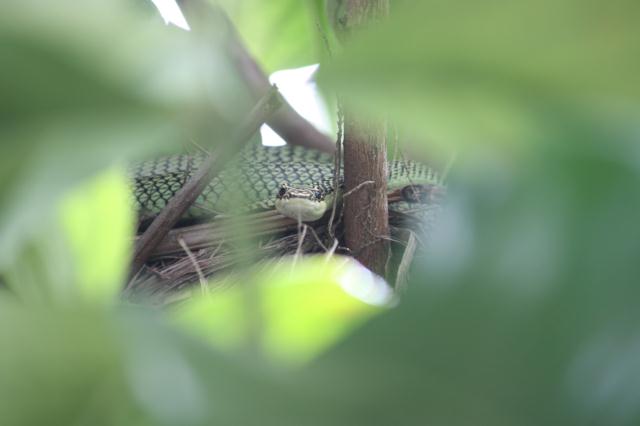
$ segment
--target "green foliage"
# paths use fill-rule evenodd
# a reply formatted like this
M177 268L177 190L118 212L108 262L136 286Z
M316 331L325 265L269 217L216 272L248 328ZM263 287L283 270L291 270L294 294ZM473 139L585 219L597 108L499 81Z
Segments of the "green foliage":
M187 38L184 32L164 27L152 8L133 7L131 3L123 0L111 2L90 1L79 4L71 1L57 2L54 12L37 1L12 1L4 3L0 21L0 56L7 59L0 68L0 141L0 269L11 263L21 244L49 226L56 200L73 185L120 160L167 150L179 140L203 133L220 135L222 140L228 132L228 121L234 121L233 107L240 98L237 93L221 99L219 95L205 90L218 75L210 72L196 38ZM211 104L212 98L229 106L223 117ZM218 69L222 69L222 58L214 58ZM180 124L185 122L190 126L186 135Z
M631 425L639 423L640 365L638 315L640 176L638 141L638 4L630 1L591 3L565 0L553 2L395 2L391 22L357 35L333 61L322 64L321 82L327 90L337 90L364 113L389 114L418 156L457 151L459 159L450 173L447 203L401 304L392 310L368 306L346 294L339 285L345 280L339 261L310 260L239 272L236 288L201 296L173 310L168 321L162 313L114 306L113 300L126 272L132 223L122 173L110 166L192 137L200 144L212 143L210 134L225 135L244 104L234 102L243 92L212 76L229 76L222 54L207 61L200 37L164 27L153 10L125 2L56 2L57 12L37 1L9 1L0 15L0 56L13 58L0 67L0 338L0 424L346 424ZM301 64L313 59L310 12L322 10L320 3L245 1L226 6L266 68ZM347 274L347 284L363 285L363 279Z
M356 297L347 292L350 282L363 268L345 258L325 258L315 257L300 262L286 261L270 268L258 268L236 279L228 277L222 282L209 282L213 288L231 288L222 292L206 293L185 303L175 313L178 322L209 341L216 347L236 351L253 347L277 363L298 365L317 356L343 338L366 319L381 311L381 307L391 302L391 291L386 285L375 281L360 280Z
M181 337L148 312L120 311L117 315L96 310L73 308L58 310L43 308L26 309L22 306L1 300L0 318L4 326L0 328L0 339L3 343L3 349L0 353L0 373L3 379L0 388L0 423L13 425L64 424L186 424L201 424L216 411L206 400L206 387L201 376L194 370L193 359L198 356L202 359L203 349L193 342ZM209 353L208 358L216 356Z
M78 189L63 200L61 215L62 225L68 238L72 257L78 263L75 268L77 272L76 283L82 295L89 300L102 301L115 300L127 276L127 267L131 254L129 238L134 232L134 216L128 204L130 200L129 185L120 170L114 170L101 175L93 182Z
M232 0L219 1L230 15L242 38L247 44L249 50L269 73L282 69L298 67L317 63L326 51L322 37L328 33L327 22L324 12L323 0L272 0L267 2L259 0L238 1Z
M508 4L497 1L438 2L434 1L408 2L398 5L389 21L359 34L335 60L323 65L319 78L327 90L338 91L350 101L372 113L392 115L393 121L432 143L449 149L458 148L462 153L495 145L507 152L521 149L522 145L543 143L559 135L566 143L572 138L577 119L590 122L622 117L637 121L639 53L638 39L640 32L636 24L640 11L637 5L624 0L586 5L579 0L565 0L558 2L519 2Z

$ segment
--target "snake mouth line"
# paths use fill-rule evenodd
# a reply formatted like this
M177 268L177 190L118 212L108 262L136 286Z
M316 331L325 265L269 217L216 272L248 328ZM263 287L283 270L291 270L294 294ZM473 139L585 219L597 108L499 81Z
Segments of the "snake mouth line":
M285 182L282 183L276 196L275 207L279 212L285 216L305 222L319 220L327 210L329 205L326 199L326 194L317 187L309 188L305 188L291 187Z
M323 217L329 206L326 201L312 200L305 198L284 198L282 199L276 199L275 204L276 210L283 215L304 222L310 222L318 220Z
M299 188L290 186L285 182L281 184L278 194L277 193L276 199L284 200L291 199L306 199L312 201L323 201L325 197L323 193L320 189L316 187L310 188Z

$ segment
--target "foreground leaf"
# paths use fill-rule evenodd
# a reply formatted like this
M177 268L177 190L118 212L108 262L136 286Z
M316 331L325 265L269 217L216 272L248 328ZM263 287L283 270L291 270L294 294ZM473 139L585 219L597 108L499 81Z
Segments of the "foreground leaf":
M293 68L313 64L319 62L322 52L323 46L320 32L322 28L327 28L322 1L314 0L272 0L268 2L257 0L226 0L221 3L230 15L242 38L246 41L249 50L258 60L268 73L287 68Z
M293 262L289 261L280 263L273 267L262 267L249 274L218 282L208 283L214 288L224 288L233 283L232 288L199 296L179 307L175 314L180 324L196 334L204 337L216 347L231 350L257 348L269 358L280 363L300 364L314 358L344 338L391 301L391 292L384 282L377 280L361 266L345 258L331 258L317 257Z
M639 98L640 53L638 21L640 9L637 3L622 0L589 4L576 0L506 3L492 0L463 2L420 1L398 3L388 23L377 25L354 39L337 58L321 67L319 78L325 89L339 92L363 110L377 114L388 114L408 132L410 141L426 141L449 150L459 147L464 155L472 149L494 145L505 151L516 151L549 138L560 140L575 127L626 115L637 122Z
M0 68L0 141L0 271L13 262L23 243L44 231L55 213L55 206L61 195L79 182L120 161L169 150L188 138L200 139L205 133L204 145L211 142L213 133L223 142L235 115L232 102L216 93L221 105L225 105L224 119L212 105L214 90L204 90L216 76L207 66L211 61L221 65L223 60L202 54L198 39L173 27L166 27L150 2L136 5L122 0L106 3L98 1L77 2L61 1L49 7L35 0L18 1L5 2L0 19L0 56L7 59ZM239 99L237 91L232 98Z
M122 284L126 279L131 250L131 236L134 232L134 218L130 203L130 190L129 183L121 171L116 169L108 172L73 192L64 200L61 210L61 221L70 246L70 252L75 264L76 278L82 298L94 301L106 302L115 300L122 288Z

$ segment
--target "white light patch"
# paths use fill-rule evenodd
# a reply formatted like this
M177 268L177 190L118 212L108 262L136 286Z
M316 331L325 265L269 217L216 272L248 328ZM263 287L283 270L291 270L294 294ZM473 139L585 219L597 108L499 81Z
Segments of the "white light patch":
M391 307L395 301L393 291L383 278L375 274L354 259L348 258L345 267L337 281L344 291L350 295L370 305L384 307Z
M315 126L319 131L329 134L333 131L324 102L313 79L313 75L320 65L316 64L300 68L283 70L273 73L269 79L271 83L277 85L279 91L288 103L302 116ZM266 124L261 127L262 144L269 146L277 146L284 145L285 141L270 128Z
M190 31L190 28L181 10L177 4L175 0L151 0L158 10L167 25L172 24L178 27L187 31Z

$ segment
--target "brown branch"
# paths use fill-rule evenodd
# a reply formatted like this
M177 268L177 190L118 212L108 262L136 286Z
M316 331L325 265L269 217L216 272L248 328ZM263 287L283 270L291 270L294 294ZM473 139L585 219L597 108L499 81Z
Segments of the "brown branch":
M247 118L245 122L236 133L229 144L223 145L215 152L206 159L195 173L167 204L161 212L153 221L141 237L136 241L132 265L131 274L135 275L148 260L155 249L198 197L213 178L218 172L218 166L234 153L239 151L280 104L280 96L274 86L256 105Z
M288 103L284 102L282 106L266 123L288 143L318 150L329 153L334 153L335 146L329 137L319 131L310 123L293 109ZM235 65L252 93L256 97L261 97L270 85L268 78L260 67L247 51L233 25L225 14L228 23L229 33L227 43L227 49Z
M180 228L172 229L156 248L151 257L165 256L180 253L181 249L178 241L181 237L193 251L221 244L228 241L234 241L239 233L238 227L252 230L251 236L255 238L295 229L298 221L282 216L274 211L268 211L235 218L215 218L209 222Z
M385 143L386 128L385 123L359 117L349 109L345 113L344 175L345 185L345 193L349 193L350 197L343 197L344 208L345 240L347 246L361 263L379 275L385 276L390 252L388 242L385 237L389 235L387 196L386 148Z
M333 186L334 194L338 194L340 190L342 170L342 160L343 155L342 150L344 139L344 135L343 131L344 127L344 117L342 107L342 103L338 97L337 104L337 128L336 151L334 157L334 165ZM335 239L335 235L334 222L338 205L337 200L333 200L331 214L328 224L328 233L330 238Z
M385 121L361 115L351 109L345 108L344 115L344 184L346 193L359 189L351 193L351 197L344 197L345 242L358 261L380 276L386 276L388 260L390 255L387 195L387 174L386 141L387 127ZM370 24L385 18L389 10L389 0L343 0L343 7L334 11L344 15L335 17L334 27L344 43L348 41L353 33ZM365 181L373 181L372 185L362 186Z
M212 18L206 20L209 25L221 24L226 26L227 33L223 46L249 90L255 99L259 99L267 93L271 85L265 73L249 53L235 27L223 9L198 0L181 0L181 5L189 6L184 11L190 22L203 18L197 15L207 14ZM319 131L309 122L294 110L287 102L283 100L282 106L265 122L288 143L322 151L328 153L333 153L335 149L334 144L329 137Z

